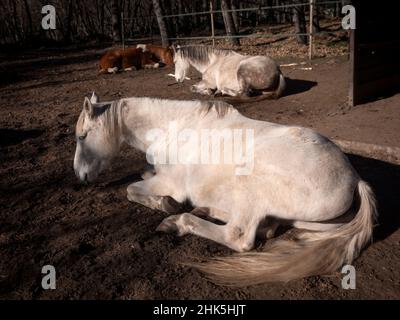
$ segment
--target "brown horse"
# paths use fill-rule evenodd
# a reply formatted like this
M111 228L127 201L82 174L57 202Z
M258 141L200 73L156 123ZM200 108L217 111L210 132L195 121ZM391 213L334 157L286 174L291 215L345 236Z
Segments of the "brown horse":
M170 47L166 48L165 47L148 44L139 44L135 47L143 49L143 51L152 53L153 55L159 59L159 61L166 65L170 66L174 65L173 56L173 51Z
M158 68L159 64L153 57L152 53L145 51L140 48L128 48L123 50L119 49L111 50L106 52L101 58L99 64L99 74L108 73L115 73L120 70L127 71L140 69L145 68Z

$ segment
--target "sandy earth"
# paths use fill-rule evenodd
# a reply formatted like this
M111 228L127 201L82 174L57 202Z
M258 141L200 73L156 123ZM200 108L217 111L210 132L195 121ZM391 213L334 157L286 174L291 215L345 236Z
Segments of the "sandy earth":
M195 80L173 85L173 79L165 76L171 69L147 70L107 76L96 76L96 60L100 51L88 50L84 52L45 52L3 59L0 67L0 298L49 299L81 298L126 299L163 298L296 299L365 299L400 298L400 202L398 197L400 188L400 167L389 163L357 156L350 156L351 161L364 179L371 183L377 194L380 213L379 224L375 230L374 241L354 264L357 271L357 290L342 290L340 272L329 276L314 277L285 284L268 284L239 289L219 287L207 281L196 271L183 267L178 263L210 256L231 254L230 250L210 241L193 236L178 237L154 232L165 214L126 201L126 186L137 179L145 163L144 157L133 150L125 148L113 167L105 172L97 184L86 186L79 184L73 172L72 164L75 146L74 126L82 106L84 96L94 90L105 100L133 96L149 96L182 99L199 98L189 93L189 86ZM311 127L331 137L400 147L400 95L349 109L346 104L348 80L348 62L343 58L316 60L310 70L301 70L297 67L282 68L284 73L289 79L287 96L274 101L264 101L238 106L242 113L252 118ZM46 264L54 265L57 272L57 290L47 291L41 289L41 267Z

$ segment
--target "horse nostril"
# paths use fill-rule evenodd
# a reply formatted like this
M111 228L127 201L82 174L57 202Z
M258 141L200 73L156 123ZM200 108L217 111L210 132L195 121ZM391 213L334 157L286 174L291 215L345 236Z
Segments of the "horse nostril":
M88 174L86 173L85 172L83 181L86 183L88 182Z

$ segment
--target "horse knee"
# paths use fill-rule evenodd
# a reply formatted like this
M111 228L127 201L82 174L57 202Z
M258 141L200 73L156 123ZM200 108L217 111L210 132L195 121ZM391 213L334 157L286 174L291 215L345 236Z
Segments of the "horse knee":
M228 231L227 238L227 242L231 244L231 248L238 252L246 252L251 250L254 246L255 235L253 235L249 233L245 233L241 228L237 227L233 227Z
M191 92L196 93L198 93L208 95L212 95L213 91L209 88L205 87L201 87L198 85L192 85L190 88Z
M240 253L247 252L253 249L254 243L254 241L238 241L233 247L235 250L236 251Z

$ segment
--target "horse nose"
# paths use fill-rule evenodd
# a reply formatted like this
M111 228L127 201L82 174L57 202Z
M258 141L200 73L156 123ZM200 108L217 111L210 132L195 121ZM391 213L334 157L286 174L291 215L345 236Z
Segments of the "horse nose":
M75 171L75 173L79 180L83 183L87 184L88 182L88 173L84 173L77 171Z

